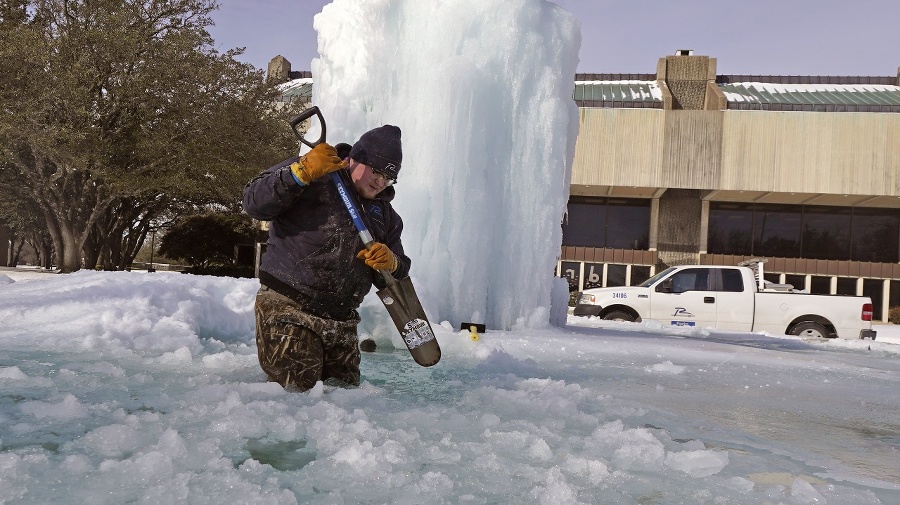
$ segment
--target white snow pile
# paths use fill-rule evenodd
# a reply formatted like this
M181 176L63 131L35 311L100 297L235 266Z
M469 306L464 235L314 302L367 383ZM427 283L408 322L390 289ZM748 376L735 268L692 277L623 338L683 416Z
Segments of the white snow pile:
M834 348L756 335L651 334L641 325L604 326L604 322L577 318L565 329L490 331L475 340L446 321L433 325L445 356L434 368L416 367L406 351L384 343L377 353L363 353L363 385L347 389L319 385L308 393L290 393L265 380L255 358L252 307L257 281L169 273L87 272L45 276L4 285L0 293L0 494L8 503L358 503L764 503L895 503L900 493L895 443L898 375L897 356L880 349L899 345L871 343L872 350ZM827 384L830 401L819 401ZM809 419L818 419L816 430L809 430Z

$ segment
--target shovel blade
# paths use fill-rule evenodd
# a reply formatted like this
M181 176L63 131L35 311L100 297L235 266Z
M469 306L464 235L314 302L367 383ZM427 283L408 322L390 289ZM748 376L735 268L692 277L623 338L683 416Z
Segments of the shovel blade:
M440 348L410 279L407 277L401 280L389 283L387 287L378 291L377 295L382 301L410 352L413 358L419 365L427 367L435 364L440 360L441 354Z

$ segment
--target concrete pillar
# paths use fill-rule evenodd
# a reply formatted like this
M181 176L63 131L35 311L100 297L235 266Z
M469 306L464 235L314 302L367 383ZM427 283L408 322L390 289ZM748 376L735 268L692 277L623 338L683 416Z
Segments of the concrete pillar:
M579 263L579 275L578 288L579 292L584 290L585 267L585 261L584 263L583 261Z
M655 197L651 199L650 219L648 239L648 249L652 252L657 250L659 222L659 197Z
M699 190L677 189L669 189L659 198L659 223L657 248L660 267L688 264L699 264L702 204Z
M706 254L708 246L709 211L709 207L710 205L708 200L701 200L701 207L700 237L699 250L699 254Z
M658 62L657 73L657 79L664 82L668 92L664 98L671 96L671 104L664 104L664 109L671 110L722 110L723 95L716 94L708 97L708 91L715 93L707 84L715 82L716 74L716 59L705 56L694 56L692 50L678 50L675 55L666 57Z

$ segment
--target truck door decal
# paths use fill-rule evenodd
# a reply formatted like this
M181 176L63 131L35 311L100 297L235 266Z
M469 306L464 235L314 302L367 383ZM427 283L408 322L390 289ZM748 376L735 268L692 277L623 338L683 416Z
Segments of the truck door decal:
M676 307L674 312L672 316L675 317L693 318L696 316L683 307ZM688 326L692 327L696 325L695 321L676 320L672 320L671 323L672 326Z

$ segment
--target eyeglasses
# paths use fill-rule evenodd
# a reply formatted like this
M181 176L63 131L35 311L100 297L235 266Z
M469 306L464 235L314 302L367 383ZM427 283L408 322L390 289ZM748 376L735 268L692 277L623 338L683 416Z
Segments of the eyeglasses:
M392 178L380 171L370 166L372 172L376 179L380 179L383 180L386 186L391 186L396 183L396 180Z

